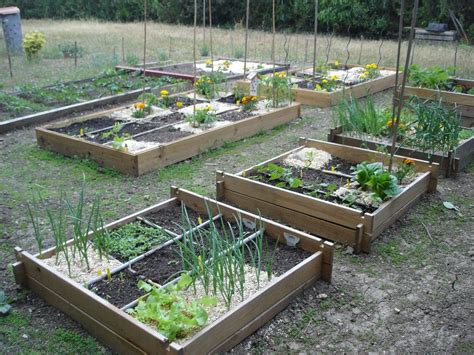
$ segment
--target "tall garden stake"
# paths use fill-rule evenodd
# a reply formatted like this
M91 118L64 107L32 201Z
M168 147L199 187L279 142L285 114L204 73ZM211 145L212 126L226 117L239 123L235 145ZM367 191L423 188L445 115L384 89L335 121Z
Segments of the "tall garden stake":
M247 59L248 41L248 36L249 18L249 4L250 0L247 0L246 5L246 21L245 40L245 44L244 63L244 79L246 76Z
M196 83L196 40L197 20L197 0L194 0L194 21L193 42L193 74L194 84ZM196 89L195 85L193 85L193 118L195 121L196 105Z
M390 154L389 171L392 172L393 162L393 157L395 152L397 137L397 133L398 127L400 123L401 112L403 107L404 95L405 88L408 72L408 67L410 62L411 52L415 29L417 13L419 4L419 0L415 0L415 3L412 12L412 18L410 30L408 46L406 56L405 65L405 69L403 73L402 84L399 92L397 112L396 117L392 117L392 142ZM401 46L401 37L399 33L399 46ZM398 72L399 68L397 67L396 77L398 77ZM403 0L402 1L402 5L404 8ZM399 66L399 60L397 60L398 64Z
M275 22L275 0L272 0L272 51L272 59L273 71L272 69L273 74L273 78L275 78L275 37L276 33ZM274 85L272 85L272 103L273 107L276 107L275 102L275 92Z
M143 80L142 95L143 101L145 96L146 78L146 55L147 35L147 0L144 0L144 41L143 62Z
M319 1L315 0L314 17L315 15L314 24L314 31L313 48L314 46L313 53L313 82L315 81L316 73L316 68L317 48L317 38L318 18L318 10Z

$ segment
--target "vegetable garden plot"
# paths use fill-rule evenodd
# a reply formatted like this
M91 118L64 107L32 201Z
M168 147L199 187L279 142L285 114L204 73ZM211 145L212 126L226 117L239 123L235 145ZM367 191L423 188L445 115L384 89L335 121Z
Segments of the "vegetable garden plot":
M17 248L18 261L13 267L17 283L26 286L82 324L90 332L114 350L123 353L203 353L228 350L264 324L285 307L298 293L319 279L330 282L331 277L333 249L331 243L244 211L184 190L173 188L171 199L107 225L105 229L114 233L138 221L161 232L166 230L149 220L153 215L158 223L160 211L186 206L192 215L183 212L184 218L188 223L180 235L166 232L171 239L116 267L83 283L76 282L63 273L47 265L45 261L62 252L53 247L34 256ZM173 328L165 319L151 313L158 306L173 319ZM229 263L226 268L234 270L223 277L213 273L225 262ZM180 264L182 273L171 270L165 276L161 271L168 269L164 265L172 268ZM108 234L101 230L90 235L90 242L94 244L97 233ZM166 223L170 213L164 213L160 223ZM183 226L181 216L175 216L176 223ZM171 246L180 252L164 252ZM131 291L135 281L141 286ZM158 262L163 267L157 275ZM172 307L167 303L170 296L173 301ZM73 249L74 240L67 242ZM215 294L213 280L217 280Z
M384 68L379 68L374 64L369 64L370 68L365 68L355 65L348 65L344 68L338 64L318 72L314 81L312 77L312 68L301 70L293 70L289 82L295 101L303 104L321 107L328 107L336 105L345 98L359 98L385 90L394 86L396 73L394 69ZM260 83L258 92L262 95L269 95L270 89L267 85ZM247 92L251 84L250 80L242 80L236 84ZM263 82L268 81L268 79L263 79Z
M461 117L463 127L474 128L474 80L456 78L452 78L453 87L464 88L459 90L461 92L442 90L438 90L422 87L406 86L404 93L404 97L407 98L414 96L424 99L440 100L444 103L451 106L455 106Z
M16 93L0 93L0 134L14 129L30 125L43 123L66 116L73 113L87 111L102 106L123 103L135 99L143 93L143 77L134 73L117 72L113 74L105 74L96 78L89 79L75 82L61 83L43 88L31 87L26 87ZM155 92L165 89L171 92L177 92L189 89L189 84L172 78L164 77L160 78L146 78L146 92Z
M439 153L435 153L431 155L431 160L435 163L439 164L439 169L443 171L451 171L456 174L466 167L470 162L474 160L474 137L473 136L461 140L458 146L447 154ZM365 148L375 150L383 146L387 149L391 148L391 143L387 140L377 140L372 137L361 137L350 132L344 132L343 128L340 126L330 130L328 137L328 141L348 146ZM430 154L419 150L415 147L411 147L399 142L396 147L396 153L401 156L428 161L430 158Z
M327 239L352 246L356 252L362 251L369 252L372 241L409 209L424 192L436 190L438 164L431 165L424 161L395 156L396 177L389 174L384 166L388 161L381 162L381 154L373 151L320 141L301 138L300 147L236 174L232 174L221 172L217 172L217 195L219 200L225 201L254 212L258 211L266 216Z
M195 114L187 96L168 96L167 92L156 101L140 103L118 109L105 111L72 119L59 123L36 129L37 140L40 147L71 156L83 156L88 157L102 165L116 169L124 173L139 176L160 167L166 166L192 157L206 150L218 147L225 143L242 139L291 121L300 116L300 104L294 104L279 108L267 108L265 102L255 102L253 111L246 111L243 107L223 102L215 101L208 102L204 99L197 104Z
M196 77L211 75L213 73L220 73L228 80L234 80L244 78L244 61L235 59L225 58L216 58L213 63L211 59L204 60L196 62ZM183 63L171 64L162 66L146 68L146 76L167 76L186 80L195 81L193 69L193 62L185 62ZM263 74L273 72L273 64L263 62L247 61L246 65L246 73L256 73ZM289 64L284 64L276 63L276 71L289 70ZM143 68L136 68L117 66L116 68L120 70L137 71L143 71Z

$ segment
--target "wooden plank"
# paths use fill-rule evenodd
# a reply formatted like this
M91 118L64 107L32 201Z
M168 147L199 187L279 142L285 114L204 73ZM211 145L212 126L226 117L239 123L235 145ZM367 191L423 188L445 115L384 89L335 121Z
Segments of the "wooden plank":
M26 280L27 280L24 266L22 262L18 261L14 263L13 262L12 266L15 282L18 285L23 286L26 284Z
M172 164L189 158L199 154L207 150L221 146L226 142L233 142L256 134L259 132L269 130L277 126L291 121L299 116L300 112L300 104L292 104L291 106L279 109L268 113L238 121L225 126L213 128L201 133L192 135L169 143L164 144L157 148L152 148L144 151L137 154L138 160L138 170L140 176L154 169Z
M427 99L433 99L438 100L442 98L443 102L454 104L455 103L459 105L474 106L474 95L465 94L446 91L440 90L435 90L423 88L418 87L406 86L404 94L404 97L416 96L420 98Z
M36 128L36 136L38 144L41 148L49 150L69 156L80 156L89 158L103 165L131 175L138 175L138 164L136 155L130 153L124 152L99 144L72 137L42 128Z
M233 221L235 217L239 215L243 218L249 219L257 223L260 221L265 224L265 232L278 241L286 244L284 237L285 232L300 238L300 242L298 243L298 247L304 250L315 252L319 251L323 253L323 257L322 280L329 282L331 280L333 257L333 244L329 242L325 241L320 238L278 223L245 210L228 205L193 193L182 189L173 189L171 195L177 197L189 207L200 213L207 213L208 206L213 214L221 213L228 220Z
M116 333L100 322L97 321L94 315L89 314L80 309L57 293L53 291L45 285L34 278L28 278L28 286L49 304L59 309L81 324L90 334L109 347L118 353L127 354L145 354L145 352L141 350L135 345L126 339Z
M472 137L468 140L467 140L458 146L456 150L456 158L460 160L459 161L458 170L460 171L470 164L474 159L474 137Z
M332 241L355 247L356 243L356 233L355 228L349 228L312 216L302 213L255 198L249 195L244 195L240 193L224 188L224 199L234 204L245 210L251 211L256 214L261 214L273 220L280 221L307 232Z
M47 266L40 260L35 258L27 252L22 252L22 258L28 279L33 279L43 285L47 285L50 290L60 295L67 301L74 304L77 308L95 318L96 321L101 323L124 338L131 343L135 344L148 353L161 352L165 352L168 344L167 339L159 333L148 327L90 291Z
M425 172L424 174L412 182L398 195L392 198L388 201L381 205L377 211L373 213L374 223L373 230L377 230L385 221L390 220L395 213L417 197L427 191L429 183L430 177L430 172Z
M214 344L221 344L228 338L228 334L233 334L241 329L255 319L256 315L269 308L274 305L277 301L283 299L303 284L312 279L320 275L321 268L322 254L318 252L280 276L278 282L274 281L227 313L211 324L207 326L198 333L189 341L183 344L184 352L188 352L192 354L207 352L216 346ZM226 330L224 333L222 329Z
M225 173L223 180L225 185L225 189L258 199L281 207L331 222L347 227L353 228L360 223L366 224L362 212L345 206L338 205L334 203L315 198L310 196L306 196L296 192L280 188L256 181Z
M298 147L291 150L274 157L260 163L235 174L241 176L246 176L246 175L251 173L257 169L257 167L266 165L270 163L277 163L283 160L290 155L300 150L304 149L304 147ZM221 171L217 171L222 175L223 174Z
M237 345L264 325L275 317L278 313L284 309L291 303L293 299L300 295L305 289L309 287L317 281L317 278L312 278L289 294L285 297L275 303L258 316L251 322L237 331L218 346L211 350L209 353L214 354L227 352L228 351Z

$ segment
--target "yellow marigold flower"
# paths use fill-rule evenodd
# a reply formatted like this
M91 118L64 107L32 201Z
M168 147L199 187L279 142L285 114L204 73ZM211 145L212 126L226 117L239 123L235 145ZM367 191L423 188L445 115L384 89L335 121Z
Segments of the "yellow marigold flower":
M256 96L252 96L251 99L251 101L256 101L257 99L257 97Z
M237 100L236 103L238 105L242 104L241 103L240 100Z
M408 158L407 158L403 160L403 164L408 165L414 165L414 161Z
M134 106L135 109L142 110L145 108L145 104L142 102L138 102L140 103L135 103Z
M212 60L208 59L206 61L205 59L205 64L209 66L213 64Z
M178 101L177 100L176 105L178 108L182 108L183 106L183 102L182 101Z
M316 84L315 90L317 91L321 91L322 89L321 85L320 84Z
M332 82L333 81L339 80L338 79L337 75L333 75L331 78Z
M84 135L84 128L80 128L80 130L79 135L82 136Z
M207 108L203 109L207 112L211 110L212 110L212 106L209 105L205 107Z
M337 59L334 64L337 66L341 65L340 64L340 63Z
M166 90L161 90L160 93L161 96L168 96L169 94L170 93Z
M331 166L330 169L331 172L335 172L336 171L335 166Z
M365 71L364 73L367 77L370 73L369 71Z
M327 79L323 79L322 82L322 84L328 84L328 80Z

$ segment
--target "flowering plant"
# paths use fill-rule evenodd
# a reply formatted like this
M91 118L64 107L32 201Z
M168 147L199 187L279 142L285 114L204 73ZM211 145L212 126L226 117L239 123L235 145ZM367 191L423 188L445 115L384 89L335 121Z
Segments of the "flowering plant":
M334 91L337 85L338 76L334 75L330 78L323 78L320 83L317 83L314 90L317 91L324 91L324 90L329 92Z
M194 127L198 127L202 124L210 125L216 121L217 117L216 113L212 111L212 106L208 105L204 108L196 108L194 114L187 117L187 121L190 125Z
M369 64L368 63L365 67L365 71L359 76L359 79L364 81L367 80L373 79L378 77L381 75L379 70L377 64L373 63Z
M403 180L407 177L413 175L415 172L415 164L413 160L408 158L407 158L403 160L401 164L399 164L395 172L395 175L399 184L402 184Z
M286 72L276 72L275 74L267 77L263 79L263 82L266 87L266 92L268 92L271 101L273 106L276 107L285 102L286 101L291 101L292 97L291 84L290 78L288 78Z
M251 111L256 109L257 99L257 97L255 96L249 95L247 96L243 96L241 100L237 101L237 104L242 106L242 109L245 111Z

